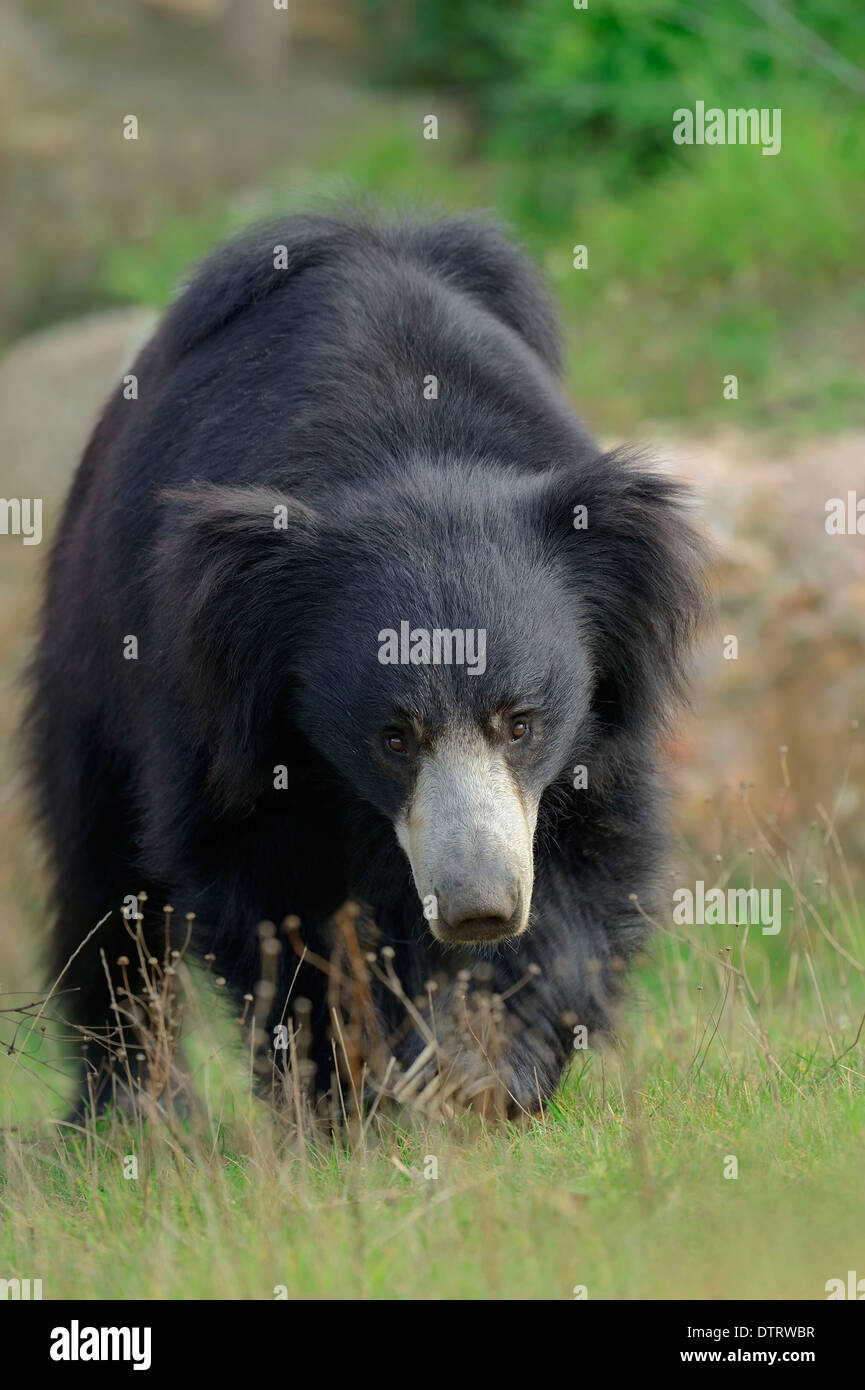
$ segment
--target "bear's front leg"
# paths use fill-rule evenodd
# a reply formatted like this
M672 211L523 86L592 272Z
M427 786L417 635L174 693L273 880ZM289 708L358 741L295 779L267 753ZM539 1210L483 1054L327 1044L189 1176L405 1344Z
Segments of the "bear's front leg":
M395 1049L402 1070L393 1087L397 1100L434 1113L465 1107L485 1113L515 1117L538 1114L544 1100L552 1096L575 1051L610 1036L612 1009L621 990L626 963L642 935L631 903L624 904L620 913L603 921L591 909L572 902L567 917L561 910L561 902L541 899L535 903L532 926L516 947L506 947L457 971L450 978L436 971L424 1006L420 997L406 1007L411 1016L411 1031Z
M530 1008L517 1009L514 997L508 998L507 980L497 980L494 964L486 961L431 993L431 1005L418 1014L412 1031L396 1050L401 1071L393 1081L392 1092L396 1101L432 1114L447 1114L464 1107L485 1115L527 1116L539 1113L543 1100L552 1095L569 1058L570 1034L565 1023L557 1025L550 1015L552 1000L546 996L536 976L529 975L524 987L534 994Z
M483 960L445 984L434 983L426 1009L415 1008L412 1030L396 1049L400 1072L392 1084L394 1099L428 1113L449 1113L458 1108L469 1108L484 1115L527 1116L538 1114L544 1100L552 1095L572 1055L577 1013L564 1007L553 982L545 980L539 968L531 965L520 975L507 963ZM593 1031L598 1021L598 1010L582 1010Z

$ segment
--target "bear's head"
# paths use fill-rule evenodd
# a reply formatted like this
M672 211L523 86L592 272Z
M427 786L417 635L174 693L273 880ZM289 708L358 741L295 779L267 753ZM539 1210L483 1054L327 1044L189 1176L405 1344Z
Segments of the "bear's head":
M464 462L405 468L328 504L321 493L313 505L267 489L194 488L171 496L159 563L161 579L177 597L176 635L189 703L209 759L211 788L224 804L251 804L272 778L272 749L284 748L289 763L293 735L312 745L357 798L387 817L408 859L428 926L439 941L477 945L517 937L530 925L538 811L599 795L626 760L651 762L650 747L682 686L682 662L702 608L703 543L688 519L686 498L678 484L614 453L534 473Z

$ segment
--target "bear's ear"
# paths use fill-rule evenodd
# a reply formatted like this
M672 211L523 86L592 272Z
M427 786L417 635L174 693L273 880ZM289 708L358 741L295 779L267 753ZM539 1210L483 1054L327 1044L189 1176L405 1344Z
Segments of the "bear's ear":
M694 524L692 499L685 485L643 466L643 461L615 451L573 468L555 468L542 483L543 524L548 545L556 550L558 567L563 562L596 670L594 709L601 726L609 736L645 736L664 724L672 706L685 696L686 660L694 638L708 610L708 574L712 547Z
M249 805L261 789L263 763L302 624L315 608L315 588L310 565L320 527L319 516L302 502L263 488L226 488L194 484L189 490L163 493L168 510L165 528L150 577L154 601L166 616L162 650L166 671L179 671L183 702L191 721L191 733L207 752L210 788L224 805Z

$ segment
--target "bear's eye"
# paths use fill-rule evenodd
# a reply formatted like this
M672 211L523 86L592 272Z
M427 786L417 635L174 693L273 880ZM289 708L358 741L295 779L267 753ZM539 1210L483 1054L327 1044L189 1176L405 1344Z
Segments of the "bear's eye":
M522 718L516 718L511 725L511 740L515 742L525 738L530 732L530 725L526 719Z
M385 744L389 751L399 755L404 755L407 751L407 746L405 738L398 732L393 731L385 735Z

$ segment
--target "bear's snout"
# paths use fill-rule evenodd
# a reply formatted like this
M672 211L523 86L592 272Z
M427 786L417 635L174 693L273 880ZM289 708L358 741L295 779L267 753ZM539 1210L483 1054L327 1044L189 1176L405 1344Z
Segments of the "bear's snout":
M415 883L430 929L438 940L453 944L486 944L520 935L528 925L534 876L533 843L537 806L529 807L499 753L491 749L480 736L464 731L439 740L433 751L424 758L410 800L396 825L397 836L409 859Z
M433 926L437 936L442 940L472 944L496 941L518 934L522 928L521 897L518 876L500 863L484 866L481 856L469 860L461 869L454 864L455 871L447 872L443 883L435 883L433 890L438 910Z

